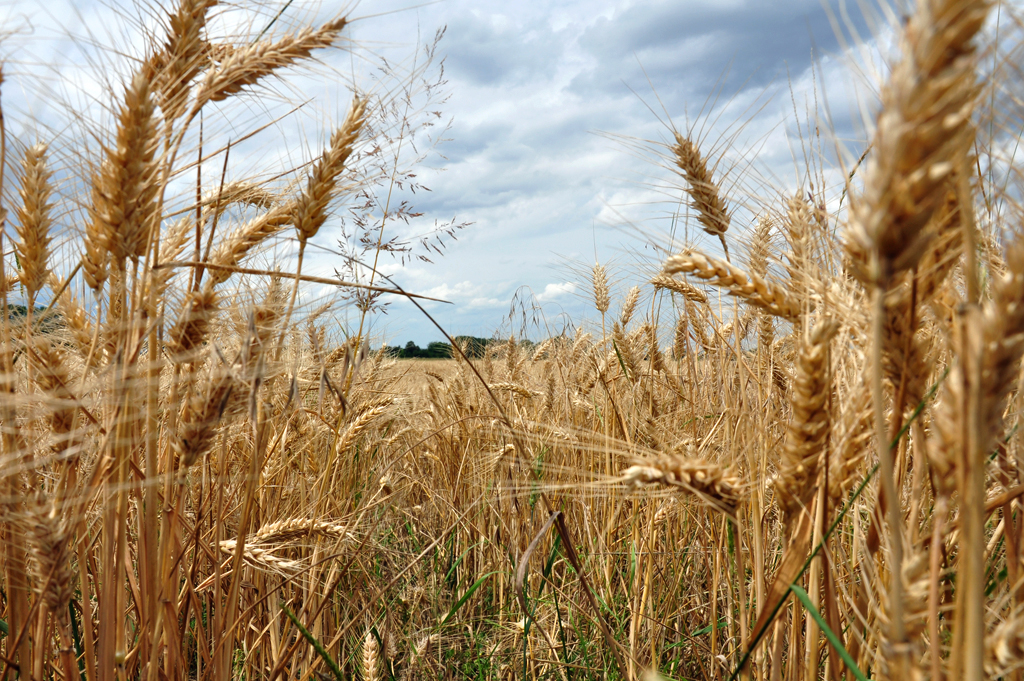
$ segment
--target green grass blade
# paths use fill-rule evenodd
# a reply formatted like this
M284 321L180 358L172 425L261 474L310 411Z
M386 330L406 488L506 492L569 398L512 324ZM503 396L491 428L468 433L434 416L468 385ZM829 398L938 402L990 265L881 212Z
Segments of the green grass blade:
M477 589L491 576L498 573L498 571L493 571L484 575L477 580L456 603L441 621L438 626L442 626L446 624L468 600Z
M314 648L333 673L337 681L346 681L341 669L323 646L304 626L298 619L296 615L288 608L286 604L281 603L281 608L292 622L299 630L303 636Z
M692 638L700 636L709 633L712 629L712 625L710 624L703 628L693 632L688 635L688 637ZM727 622L726 618L721 618L718 624L718 629L722 629L726 626Z
M803 604L833 647L837 651L851 673L860 681L867 681L867 676L862 672L836 635L828 626L806 592L801 586L791 585L790 589Z
M484 543L483 541L475 543L469 547L461 554L448 571L445 576L444 581L449 581L470 551Z

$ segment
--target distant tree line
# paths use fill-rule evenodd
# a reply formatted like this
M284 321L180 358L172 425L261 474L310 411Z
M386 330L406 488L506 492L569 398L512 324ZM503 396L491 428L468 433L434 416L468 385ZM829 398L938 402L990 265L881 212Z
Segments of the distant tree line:
M386 346L385 351L394 358L407 359L413 358L432 359L452 358L454 353L450 344L443 342L431 342L424 348L419 347L415 342L409 341L404 347L396 346ZM483 358L489 345L506 343L506 340L483 338L461 335L453 338L463 348L468 357L475 359ZM535 344L525 339L521 344L531 347Z
M65 327L64 317L60 313L41 306L35 306L33 314L33 325L36 332L45 334L57 332ZM15 327L22 325L28 317L28 307L20 304L7 304L7 319Z

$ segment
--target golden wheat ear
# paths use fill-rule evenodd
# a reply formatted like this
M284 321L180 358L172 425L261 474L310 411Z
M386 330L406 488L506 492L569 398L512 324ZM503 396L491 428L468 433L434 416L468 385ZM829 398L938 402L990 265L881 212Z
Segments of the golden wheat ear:
M666 454L630 467L622 471L617 481L635 486L646 485L661 485L695 495L713 507L729 515L734 515L739 501L739 481L718 464L680 455Z
M147 62L146 69L153 74L157 99L166 119L171 122L181 117L185 112L191 85L204 69L211 66L209 43L203 38L210 12L220 0L180 0L175 11L168 15L168 34L164 43Z
M592 281L594 297L594 303L597 310L603 315L608 311L610 305L609 290L606 268L599 264L595 264L592 269Z
M678 273L687 273L704 280L713 285L720 287L775 316L793 321L799 319L802 314L800 302L781 287L753 273L746 273L736 266L731 264L694 251L687 251L667 258L663 265L662 275L669 276Z
M25 289L30 308L34 307L36 296L46 283L49 277L50 246L52 239L50 232L52 221L50 214L52 208L51 199L52 192L51 175L46 162L46 144L35 144L25 151L21 186L19 191L22 201L16 212L18 220L16 228L19 240L14 246L20 266L20 280Z
M696 144L687 136L675 131L675 144L671 147L676 159L676 165L689 184L688 190L698 215L698 221L706 233L719 237L727 261L729 256L725 234L731 224L725 201L721 197L720 189L713 179L713 175Z
M276 41L259 41L247 47L229 51L222 62L208 71L197 92L193 111L197 111L210 102L222 101L255 84L278 71L310 58L314 50L330 47L338 40L348 21L343 17L316 28L307 28Z
M822 457L831 427L829 403L832 389L829 362L829 343L838 329L838 323L828 319L817 322L800 349L791 394L793 409L792 419L787 429L785 444L775 485L788 516L809 505L818 487L818 475Z
M302 195L297 199L293 214L294 223L296 227L300 244L303 245L317 233L327 218L326 208L337 188L337 182L352 152L365 121L366 111L366 100L357 97L353 101L346 118L342 125L333 133L330 145L316 162Z
M914 266L934 234L924 228L945 199L943 187L952 173L966 169L967 156L974 142L975 132L972 116L980 88L976 74L975 40L992 6L991 2L972 0L921 0L903 35L902 59L895 65L881 95L882 104L860 192L851 192L851 217L846 246L856 275L867 281L885 278ZM882 265L872 265L872 253L877 254Z

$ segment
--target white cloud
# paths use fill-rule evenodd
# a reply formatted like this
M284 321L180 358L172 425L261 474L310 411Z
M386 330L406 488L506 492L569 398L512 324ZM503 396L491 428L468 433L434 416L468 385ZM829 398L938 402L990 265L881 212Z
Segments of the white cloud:
M547 284L542 292L536 295L536 299L541 302L549 302L560 298L568 294L574 293L576 289L576 284L571 282L565 282L561 283L551 283Z

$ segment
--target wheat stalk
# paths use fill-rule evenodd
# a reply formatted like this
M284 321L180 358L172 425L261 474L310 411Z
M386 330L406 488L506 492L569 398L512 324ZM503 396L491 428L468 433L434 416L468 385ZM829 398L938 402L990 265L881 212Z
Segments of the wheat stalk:
M374 636L372 631L368 630L364 639L362 654L362 671L363 681L378 681L379 650L379 646Z
M707 297L704 292L686 282L664 274L660 274L651 279L651 284L657 289L663 289L678 293L688 300L696 303L707 304Z
M155 159L157 145L156 108L151 96L151 81L141 73L136 75L125 94L125 101L120 110L115 145L108 150L92 183L92 204L89 211L91 222L87 229L87 241L92 243L82 260L88 278L98 281L101 277L96 273L100 267L98 257L106 250L113 264L121 269L126 258L143 256L149 244L150 232L155 227L158 193L158 171Z
M863 178L863 191L851 194L851 219L848 232L847 251L855 265L854 272L868 281L880 280L914 266L934 233L923 229L946 197L942 188L952 173L961 170L976 134L971 120L979 87L975 73L976 64L974 39L984 23L992 3L966 0L920 0L903 34L902 59L894 66L881 95L882 106ZM880 264L871 264L871 253L878 253Z
M41 590L40 596L48 611L55 618L62 622L66 621L68 616L68 604L74 594L75 584L72 570L68 523L62 517L56 504L45 504L40 498L31 517L29 538L36 569L36 578Z
M176 11L169 15L168 35L163 48L155 53L147 65L154 75L160 107L168 121L176 120L184 113L191 84L205 67L209 66L208 45L203 36L210 10L218 4L219 0L180 0Z

